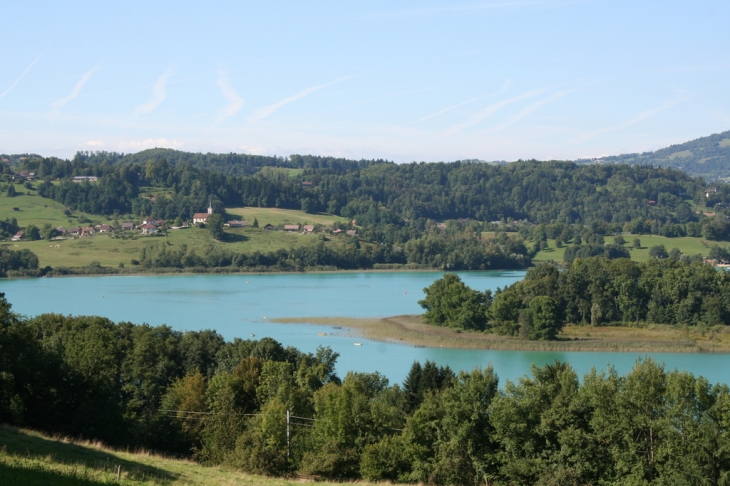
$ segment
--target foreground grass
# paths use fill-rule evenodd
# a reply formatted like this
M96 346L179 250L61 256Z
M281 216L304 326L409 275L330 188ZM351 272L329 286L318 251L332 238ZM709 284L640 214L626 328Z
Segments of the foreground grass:
M18 485L26 486L45 485L74 485L91 486L105 484L138 485L238 485L287 486L302 483L301 479L279 479L245 474L227 467L206 467L191 461L174 459L142 451L134 453L109 449L98 443L72 441L68 439L51 437L36 432L0 425L0 484L5 486ZM338 484L327 482L317 482L324 485Z
M654 246L660 245L664 245L667 251L677 247L683 253L691 256L697 254L708 255L710 250L713 245L725 246L725 243L708 241L702 238L688 237L669 238L655 235L629 235L624 237L626 243L624 246L629 250L632 260L640 262L648 261L651 257L649 255L649 249ZM565 250L570 244L565 244L560 248L556 247L555 240L548 240L548 248L539 252L533 259L535 261L545 261L550 260L559 261L563 261ZM633 248L632 243L635 238L639 239L641 243L641 248ZM605 238L605 243L614 243L614 238L611 236Z
M607 326L598 327L569 325L564 328L556 341L527 341L488 333L460 331L448 328L433 326L424 323L418 314L383 318L340 318L336 317L271 319L271 322L288 323L303 323L346 327L369 339L420 346L471 349L557 351L613 351L636 352L730 352L730 329L720 326L713 328L689 328L677 326L649 325L641 327Z

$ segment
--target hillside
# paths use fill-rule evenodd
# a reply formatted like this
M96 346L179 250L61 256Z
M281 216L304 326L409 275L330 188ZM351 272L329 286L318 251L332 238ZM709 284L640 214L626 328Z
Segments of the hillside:
M97 442L80 442L7 426L0 426L0 475L4 486L67 485L93 486L103 484L141 485L239 485L286 486L302 483L301 479L285 480L247 474L222 466L206 467L192 461L175 459L145 452L134 453L109 449ZM317 482L324 485L339 484L328 482Z
M680 144L673 145L653 152L626 154L595 159L585 162L592 163L598 162L603 163L639 165L649 165L679 169L695 177L701 176L709 180L723 179L730 177L730 130L720 133L700 138Z

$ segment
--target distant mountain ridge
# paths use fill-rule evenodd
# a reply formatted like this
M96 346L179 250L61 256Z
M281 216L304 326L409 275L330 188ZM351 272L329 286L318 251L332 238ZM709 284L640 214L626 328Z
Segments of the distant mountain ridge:
M720 133L711 135L680 144L674 145L652 152L625 154L594 159L575 161L579 163L601 163L643 165L649 165L679 169L694 177L701 176L708 180L730 178L730 130Z
M321 169L325 168L339 172L355 169L361 169L374 165L394 163L385 159L355 160L336 157L307 155L292 155L284 157L229 153L195 153L163 148L153 148L134 153L124 153L100 151L94 152L79 152L74 156L74 161L93 163L144 164L148 161L164 159L173 165L187 164L199 169L210 170L229 175L252 175L265 166L294 169ZM730 181L730 130L650 152L625 154L589 159L582 159L571 161L578 164L613 164L646 165L669 168L680 170L694 177L703 177L708 181L724 179ZM1 160L12 165L18 164L25 159L42 158L35 154L0 154ZM481 163L495 165L506 165L506 161L489 161L478 159L465 159L455 162L468 163Z

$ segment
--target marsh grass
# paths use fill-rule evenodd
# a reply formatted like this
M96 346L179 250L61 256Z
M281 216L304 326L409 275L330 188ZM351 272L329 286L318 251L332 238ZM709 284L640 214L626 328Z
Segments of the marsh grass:
M109 484L150 486L157 485L196 485L289 486L303 483L300 479L270 478L246 474L223 466L206 467L192 461L170 458L147 451L124 451L109 449L99 442L77 441L62 437L54 437L36 432L7 426L0 426L0 482L3 486L68 485L91 486ZM340 483L318 482L317 484L331 485ZM357 483L364 485L373 483Z
M641 323L630 326L566 326L555 341L528 341L513 337L496 335L486 332L470 332L435 326L424 323L420 315L405 315L385 318L359 318L327 317L270 319L276 323L301 323L347 327L366 339L420 346L472 349L551 351L612 351L635 352L730 352L730 330L724 326L702 327L671 326Z

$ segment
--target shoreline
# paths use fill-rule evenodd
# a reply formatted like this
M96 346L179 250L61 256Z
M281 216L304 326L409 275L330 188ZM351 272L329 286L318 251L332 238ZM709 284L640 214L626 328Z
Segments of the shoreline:
M605 326L599 327L567 325L555 341L525 341L518 338L479 332L460 331L423 323L420 315L403 315L381 318L313 317L309 318L269 318L271 323L306 324L340 326L355 332L360 336L372 340L421 347L524 351L633 352L710 353L730 353L730 331L719 333L708 329L704 333L698 329L690 330L663 325L650 325L644 327Z
M0 278L0 280L17 280L47 278L101 277L146 276L174 276L225 275L292 275L315 274L370 273L445 273L497 272L526 272L529 268L523 269L457 270L450 270L431 268L416 269L412 268L402 269L375 269L307 270L300 271L290 270L280 270L222 271L185 271L185 269L171 269L171 271L144 271L87 273L35 276L11 276Z

